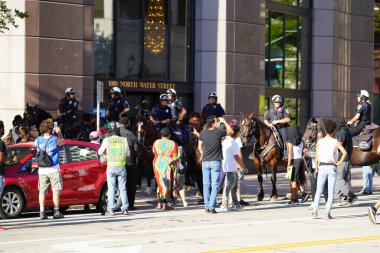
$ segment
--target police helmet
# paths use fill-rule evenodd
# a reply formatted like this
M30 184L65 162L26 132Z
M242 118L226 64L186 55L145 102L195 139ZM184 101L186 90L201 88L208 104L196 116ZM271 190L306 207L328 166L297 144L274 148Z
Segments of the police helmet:
M216 100L218 98L217 93L214 91L213 91L209 93L208 98L214 97Z
M74 94L77 92L74 90L75 89L70 87L66 89L65 94L67 95Z
M161 94L159 99L162 100L166 100L167 102L168 98L168 95L166 94Z
M174 90L176 89L169 89L165 92L168 94L171 94L175 96L176 98L177 94L178 93Z
M282 101L283 101L281 96L279 95L274 95L272 98L272 103L282 103Z
M121 94L121 89L118 87L113 87L110 91L110 93L116 93Z
M368 91L364 90L361 90L359 94L358 92L358 97L359 97L363 99L368 99L369 98L369 94Z

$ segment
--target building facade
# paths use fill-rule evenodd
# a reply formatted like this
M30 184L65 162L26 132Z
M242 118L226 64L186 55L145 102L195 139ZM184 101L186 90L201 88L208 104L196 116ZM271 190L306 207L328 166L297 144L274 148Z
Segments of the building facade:
M20 27L0 35L0 47L3 57L0 67L0 85L4 98L0 103L0 116L9 128L14 115L23 112L27 102L54 113L57 109L59 100L67 87L75 87L81 110L92 111L96 102L96 83L104 83L106 100L101 107L106 107L110 87L119 86L124 96L134 108L144 100L149 100L148 110L158 102L158 95L173 87L178 91L180 100L192 111L200 111L207 102L208 92L217 91L219 100L229 117L237 117L241 113L254 113L262 117L271 104L270 98L277 93L285 98L285 103L291 113L292 123L304 126L310 116L335 118L352 116L356 104L355 94L362 89L367 89L373 97L375 122L380 120L376 115L380 92L376 68L376 24L376 5L372 0L157 0L13 0L8 2L11 8L28 11L30 17L22 21L18 20Z

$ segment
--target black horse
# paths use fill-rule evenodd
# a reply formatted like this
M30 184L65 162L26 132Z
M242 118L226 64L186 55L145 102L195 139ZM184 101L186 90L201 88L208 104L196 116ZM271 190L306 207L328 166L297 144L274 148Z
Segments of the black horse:
M42 109L40 109L38 105L33 106L28 104L27 102L25 111L23 115L23 123L28 130L32 133L37 131L39 134L39 127L43 120L49 119L53 118L51 114Z

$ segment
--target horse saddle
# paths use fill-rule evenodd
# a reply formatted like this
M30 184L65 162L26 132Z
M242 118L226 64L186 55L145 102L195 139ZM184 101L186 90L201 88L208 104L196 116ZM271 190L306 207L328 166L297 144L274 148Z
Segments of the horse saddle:
M372 145L372 132L379 127L377 124L371 123L373 124L367 125L365 126L361 133L357 136L356 140L353 141L354 145L355 146L356 146L362 151L368 151L371 149Z

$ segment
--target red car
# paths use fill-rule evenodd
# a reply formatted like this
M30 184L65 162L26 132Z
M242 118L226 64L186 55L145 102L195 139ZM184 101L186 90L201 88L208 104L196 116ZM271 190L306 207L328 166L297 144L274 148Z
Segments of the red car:
M106 200L107 187L106 180L106 163L102 164L97 153L101 145L87 142L65 140L65 144L60 153L60 166L63 183L63 188L61 193L60 204L62 211L66 210L72 205L76 205L95 204L100 211L106 211ZM38 169L36 161L34 142L12 145L7 147L7 159L5 171L5 184L1 200L0 216L3 218L14 218L19 217L21 213L28 211L39 210L38 187ZM51 188L46 198L46 207L53 207ZM116 196L117 207L121 206L119 196Z

